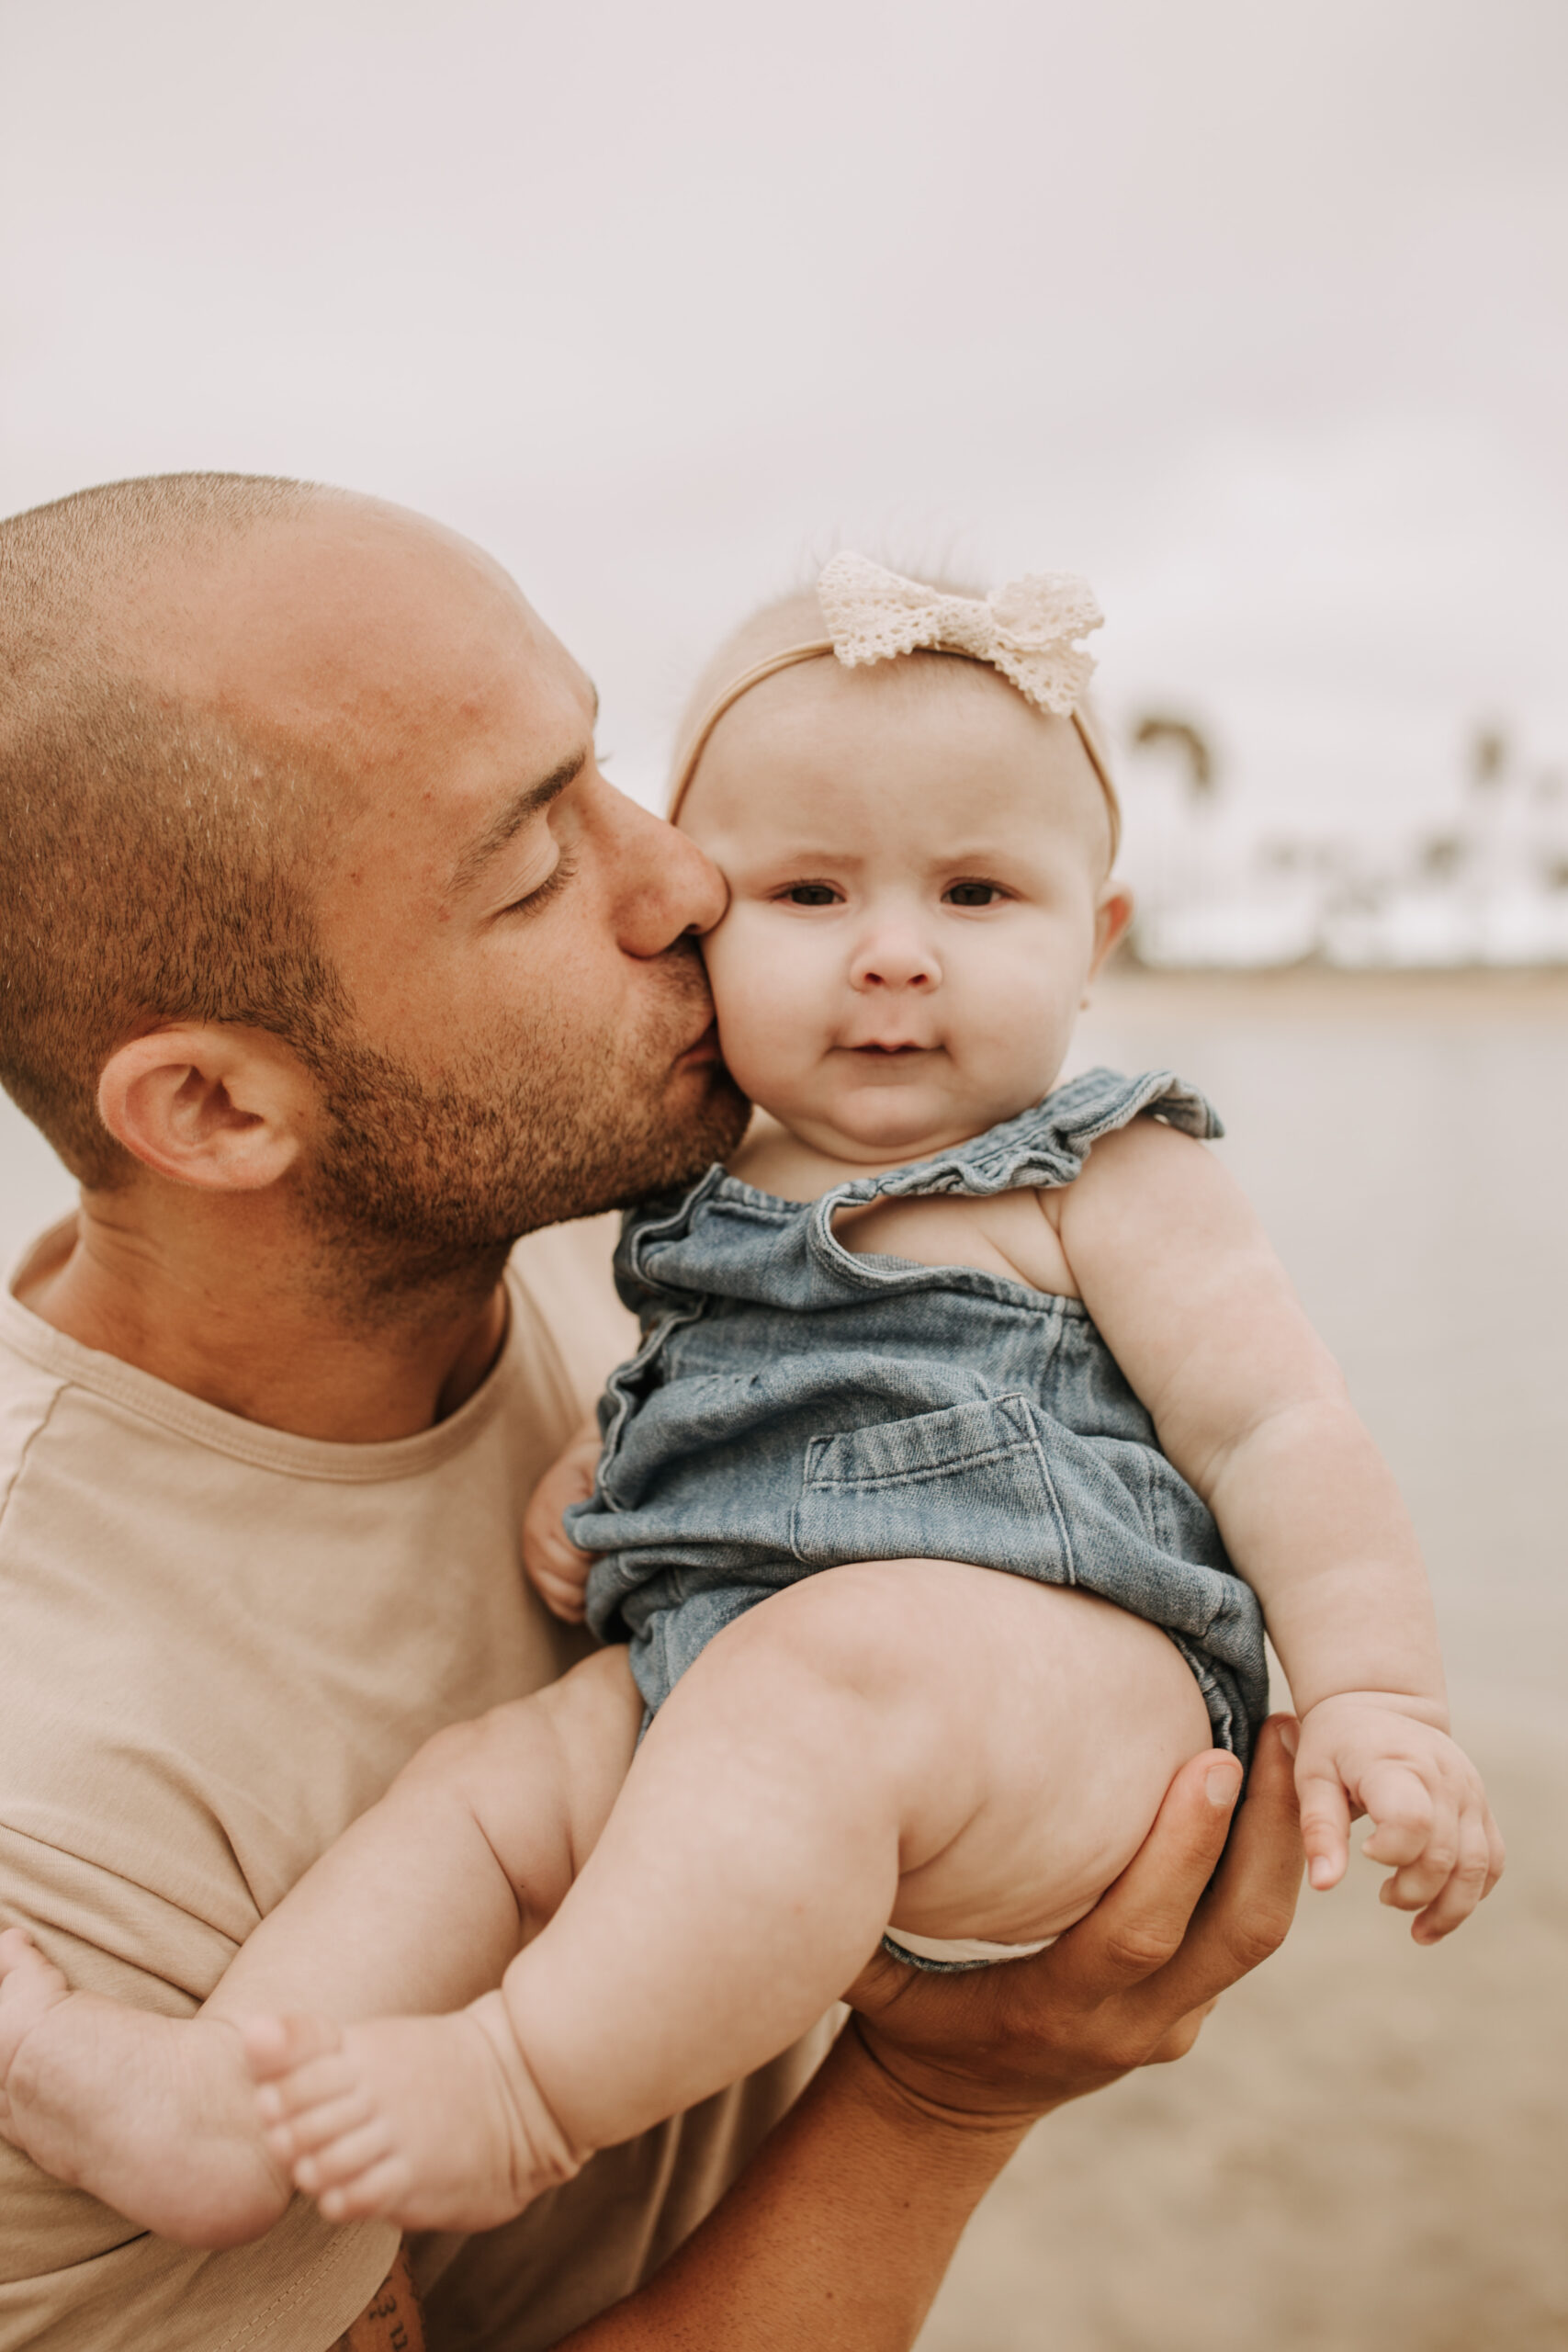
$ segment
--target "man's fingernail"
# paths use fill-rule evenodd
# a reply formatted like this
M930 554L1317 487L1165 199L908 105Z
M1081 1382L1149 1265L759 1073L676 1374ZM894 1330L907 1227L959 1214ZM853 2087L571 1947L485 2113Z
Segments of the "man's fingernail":
M1241 1785L1241 1775L1232 1768L1217 1766L1207 1775L1205 1786L1210 1803L1217 1808L1228 1808L1234 1804Z
M1300 1731L1299 1724L1292 1719L1286 1719L1280 1722L1280 1742L1288 1758L1293 1760L1298 1752Z

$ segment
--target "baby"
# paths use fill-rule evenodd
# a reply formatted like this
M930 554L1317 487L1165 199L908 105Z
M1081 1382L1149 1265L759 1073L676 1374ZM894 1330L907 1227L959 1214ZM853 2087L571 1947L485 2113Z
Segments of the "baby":
M1450 1933L1497 1878L1502 1849L1475 1770L1450 1738L1434 1624L1414 1536L1394 1488L1246 1203L1199 1139L1220 1132L1203 1099L1168 1073L1057 1080L1087 989L1131 912L1112 873L1118 809L1084 697L1094 600L1064 576L1022 582L983 601L937 593L846 554L724 650L679 768L672 814L728 879L728 910L705 944L725 1059L759 1114L730 1165L628 1217L616 1267L645 1340L531 1507L527 1568L552 1609L617 1640L547 1690L437 1738L255 1932L200 2017L176 2023L74 1994L17 1930L0 1940L0 2127L45 2165L173 2238L227 2245L267 2227L297 2185L334 2221L385 2214L409 2228L496 2224L584 2160L765 2062L812 2024L884 1941L909 1966L984 1966L1038 1950L1084 1915L1137 1850L1177 1768L1212 1744L1245 1756L1266 1703L1264 1611L1301 1715L1296 1769L1312 1884L1339 1880L1356 1813L1422 1943Z

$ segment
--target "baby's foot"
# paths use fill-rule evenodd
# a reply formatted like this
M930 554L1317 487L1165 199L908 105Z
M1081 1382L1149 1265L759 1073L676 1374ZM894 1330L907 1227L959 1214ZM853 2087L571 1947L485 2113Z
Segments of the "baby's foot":
M179 2244L216 2249L250 2241L276 2222L292 2194L287 2171L272 2160L264 2143L236 2028L215 2018L170 2019L71 1988L22 1929L0 1933L0 2133L52 2177L87 2191L136 2223Z
M512 2219L546 2188L573 2176L582 2161L565 2141L523 2062L499 1995L492 1994L465 2011L434 2018L385 2018L342 2028L314 2019L248 2019L243 2032L268 2147L331 2222L385 2216L405 2229L479 2230Z

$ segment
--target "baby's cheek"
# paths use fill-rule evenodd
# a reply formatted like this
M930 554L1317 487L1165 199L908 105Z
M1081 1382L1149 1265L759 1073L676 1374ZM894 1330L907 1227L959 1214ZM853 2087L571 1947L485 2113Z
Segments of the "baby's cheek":
M1072 1037L1077 1015L1075 1001L1062 988L1041 984L1041 976L1014 972L996 975L976 1020L976 1056L1001 1091L1022 1102L1036 1102L1054 1083Z
M803 1040L786 999L753 990L732 992L721 999L716 989L720 1045L726 1062L737 1082L751 1099L765 1102L780 1088L786 1088L802 1057Z

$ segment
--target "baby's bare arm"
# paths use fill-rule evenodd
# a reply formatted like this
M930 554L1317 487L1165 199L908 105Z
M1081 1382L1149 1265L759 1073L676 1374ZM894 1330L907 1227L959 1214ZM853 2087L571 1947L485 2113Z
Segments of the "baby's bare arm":
M1447 1737L1447 1703L1435 1622L1416 1538L1392 1476L1351 1406L1339 1371L1313 1329L1244 1195L1201 1144L1143 1118L1098 1144L1080 1180L1054 1200L1055 1221L1084 1299L1130 1382L1150 1409L1166 1453L1213 1510L1235 1564L1258 1591L1304 1725L1297 1777L1314 1885L1334 1884L1344 1869L1351 1805L1379 1823L1368 1852L1397 1868L1385 1899L1422 1913L1416 1930L1427 1941L1459 1923L1501 1870L1501 1848L1473 1769Z
M1080 1180L1060 1195L1059 1231L1086 1303L1126 1376L1152 1414L1165 1452L1213 1510L1235 1564L1259 1595L1300 1711L1349 1689L1394 1693L1429 1722L1447 1724L1441 1661L1416 1538L1393 1478L1351 1405L1339 1370L1309 1322L1246 1196L1205 1147L1150 1119L1142 1119L1097 1144Z

